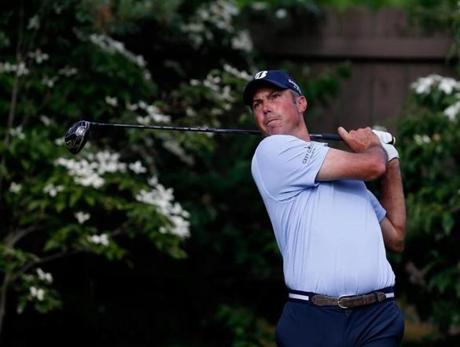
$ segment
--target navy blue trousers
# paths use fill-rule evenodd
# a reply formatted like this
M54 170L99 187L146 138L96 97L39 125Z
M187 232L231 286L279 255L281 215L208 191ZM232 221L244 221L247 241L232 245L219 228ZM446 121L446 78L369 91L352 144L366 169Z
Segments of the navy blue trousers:
M344 309L333 306L316 306L309 302L290 299L285 305L277 326L276 339L279 347L392 347L399 346L404 332L404 317L394 299L388 299L382 302L351 309Z

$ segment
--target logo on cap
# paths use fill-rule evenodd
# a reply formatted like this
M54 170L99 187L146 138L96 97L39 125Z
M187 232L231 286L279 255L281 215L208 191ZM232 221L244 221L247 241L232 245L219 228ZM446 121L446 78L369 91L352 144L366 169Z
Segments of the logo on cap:
M291 79L288 79L288 82L292 84L295 89L296 89L299 94L303 94L302 93L299 86L298 85L298 84Z
M268 73L268 71L261 71L257 73L254 77L254 79L262 79L266 77Z

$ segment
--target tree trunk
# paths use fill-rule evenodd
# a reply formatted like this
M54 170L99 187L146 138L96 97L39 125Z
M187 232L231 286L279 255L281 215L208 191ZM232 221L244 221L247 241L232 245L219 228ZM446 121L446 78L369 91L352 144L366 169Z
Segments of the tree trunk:
M5 273L4 280L1 287L0 292L0 340L1 342L2 331L4 320L6 314L6 310L7 294L9 288L10 282L10 273L6 272L8 273Z

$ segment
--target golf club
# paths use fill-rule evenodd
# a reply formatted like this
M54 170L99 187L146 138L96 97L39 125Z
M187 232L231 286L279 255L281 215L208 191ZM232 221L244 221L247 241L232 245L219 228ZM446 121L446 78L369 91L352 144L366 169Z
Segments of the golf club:
M90 121L82 120L75 123L70 127L65 136L65 143L68 150L73 154L79 153L85 145L88 139L90 129L94 127L104 127L127 128L145 129L154 130L181 131L216 133L224 134L257 135L261 135L260 131L249 129L228 129L218 128L196 127L165 126L155 125L127 124L94 122ZM328 141L341 141L340 135L329 133L324 133L322 134L310 134L311 140Z

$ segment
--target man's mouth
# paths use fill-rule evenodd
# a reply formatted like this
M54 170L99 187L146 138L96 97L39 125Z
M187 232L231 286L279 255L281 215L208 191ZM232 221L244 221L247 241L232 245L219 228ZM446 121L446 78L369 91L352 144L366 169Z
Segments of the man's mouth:
M280 120L276 118L272 118L274 119L270 119L266 122L266 126L269 127L274 125L274 123L275 123Z

